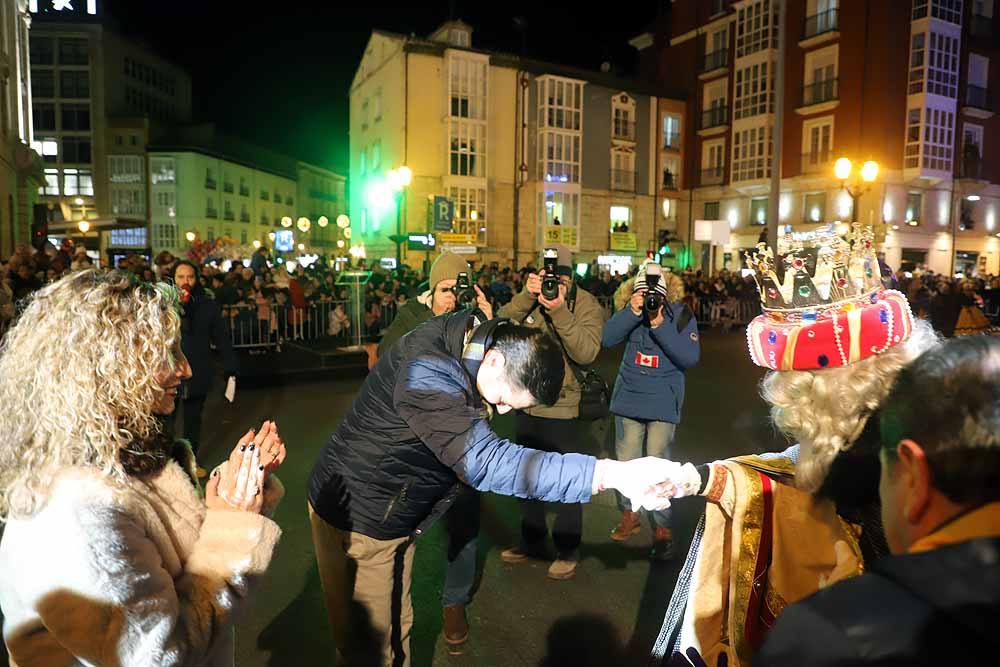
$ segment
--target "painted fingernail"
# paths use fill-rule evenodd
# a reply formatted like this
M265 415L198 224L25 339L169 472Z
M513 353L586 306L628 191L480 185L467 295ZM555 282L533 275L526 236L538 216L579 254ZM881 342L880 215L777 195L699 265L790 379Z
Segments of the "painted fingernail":
M244 445L241 445L240 449L241 453L243 451L245 451L246 447L245 443Z
M263 471L264 470L264 466L262 465L260 465L259 468L260 471Z
M250 444L249 447L250 450L253 451L255 446L254 444Z

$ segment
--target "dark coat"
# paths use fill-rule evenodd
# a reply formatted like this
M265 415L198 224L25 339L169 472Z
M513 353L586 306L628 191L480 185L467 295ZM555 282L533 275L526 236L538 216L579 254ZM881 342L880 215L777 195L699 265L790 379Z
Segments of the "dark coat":
M384 540L420 534L450 507L459 490L459 480L481 491L561 502L585 502L590 499L595 461L594 457L576 454L557 455L524 448L498 436L491 428L473 378L461 360L471 313L465 310L431 319L400 340L376 363L351 407L321 453L310 478L309 500L316 513L332 526Z
M700 344L696 319L682 302L664 305L664 322L658 328L652 329L645 314L636 316L628 305L615 314L604 326L601 344L607 348L628 341L621 363L610 406L611 413L633 419L680 423L685 388L684 371L698 363L700 356Z
M239 361L233 350L229 330L223 318L218 304L201 293L192 295L190 303L184 305L185 314L182 323L181 347L192 369L192 378L185 383L186 397L199 397L207 395L211 387L214 370L212 365L210 344L214 344L216 349L222 356L222 362L226 375L237 375L239 371Z
M1000 644L1000 538L981 538L928 551L884 558L871 565L866 574L839 583L787 608L771 630L754 663L755 667L804 666L825 667L983 665L997 665Z
M384 356L398 340L434 316L432 309L416 300L412 300L399 309L390 325L383 334L378 347L378 357Z

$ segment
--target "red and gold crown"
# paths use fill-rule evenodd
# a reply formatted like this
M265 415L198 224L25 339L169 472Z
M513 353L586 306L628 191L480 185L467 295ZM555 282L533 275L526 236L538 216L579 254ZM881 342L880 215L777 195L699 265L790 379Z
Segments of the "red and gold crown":
M882 352L904 341L912 330L913 318L906 298L899 292L884 289L871 228L856 223L844 239L830 226L804 233L789 233L779 239L780 264L775 262L773 252L764 244L759 244L757 251L747 256L747 263L757 283L764 312L748 325L747 336L751 358L757 365L774 370L809 370L843 366Z

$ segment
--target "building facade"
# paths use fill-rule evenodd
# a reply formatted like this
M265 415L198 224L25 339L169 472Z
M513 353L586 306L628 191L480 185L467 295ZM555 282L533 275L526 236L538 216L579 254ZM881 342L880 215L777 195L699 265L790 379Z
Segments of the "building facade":
M395 256L394 238L433 236L433 250L418 242L403 243L402 260L415 267L443 247L465 253L478 264L536 265L544 246L562 242L574 250L582 263L602 257L605 264L624 266L645 255L660 231L672 225L678 208L663 201L677 193L682 181L678 146L663 144L664 115L673 115L674 124L667 123L667 134L673 136L686 111L683 105L668 106L661 90L601 72L581 70L472 48L472 28L461 22L448 22L427 39L374 31L351 87L350 150L352 243L370 258ZM394 191L386 177L389 171L404 166L413 171L410 186ZM451 220L434 209L443 197L453 207ZM673 160L669 178L665 178L661 156Z
M1000 55L994 33L992 0L786 0L783 128L775 128L778 9L771 0L674 0L658 34L646 34L634 41L660 80L688 95L687 116L696 120L683 131L683 172L690 187L679 195L679 236L690 240L696 266L740 268L740 251L754 246L766 220L775 131L782 131L780 223L804 230L823 222L856 220L877 224L888 263L897 268L925 267L938 273L1000 273L1000 185L1000 162L990 159L1000 141L1000 127L992 94L1000 82L1000 71L989 63ZM712 251L694 239L698 220L728 221L732 233L729 244ZM878 177L869 188L860 182L857 168L868 159L879 163ZM848 157L856 167L845 183L835 178L833 164L838 157ZM855 206L848 188L863 190Z
M0 0L0 256L9 257L17 244L31 243L31 224L37 189L41 182L41 160L32 149L32 128L30 67L28 37L31 20L27 0Z
M151 252L147 147L153 136L174 125L191 122L191 82L188 73L108 26L96 3L47 3L32 1L34 14L30 37L32 105L35 150L43 156L44 182L38 190L40 201L48 208L48 233L81 236L77 230L79 220L87 219L91 230L80 239L90 248L108 256L127 251Z

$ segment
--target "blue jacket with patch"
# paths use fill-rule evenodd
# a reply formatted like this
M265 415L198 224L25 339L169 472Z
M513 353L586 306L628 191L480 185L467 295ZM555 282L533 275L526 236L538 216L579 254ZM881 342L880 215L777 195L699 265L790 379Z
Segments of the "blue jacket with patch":
M636 316L628 305L617 313L604 325L602 340L603 347L613 347L624 341L628 341L620 367L610 407L612 413L633 419L679 423L685 390L684 371L696 365L700 358L700 344L696 318L682 302L664 305L664 322L657 328L651 328L646 313Z
M310 478L309 500L315 512L332 526L385 540L420 534L454 502L462 482L479 490L527 498L573 503L586 502L590 499L595 457L576 454L556 454L527 449L498 436L491 427L473 378L461 360L471 315L467 310L430 319L395 343L377 362L338 428L321 453Z

